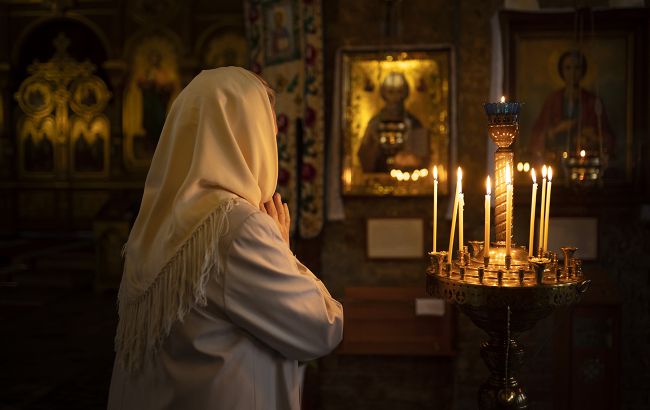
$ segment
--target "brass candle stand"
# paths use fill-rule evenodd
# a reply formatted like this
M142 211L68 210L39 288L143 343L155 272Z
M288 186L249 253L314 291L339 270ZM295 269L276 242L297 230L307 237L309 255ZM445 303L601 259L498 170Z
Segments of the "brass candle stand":
M470 241L471 250L466 246L459 250L458 257L447 263L447 252L430 252L431 264L427 272L427 294L439 297L457 305L477 326L487 332L489 339L481 344L481 356L492 374L479 389L479 409L528 409L528 396L516 376L523 363L525 351L517 340L517 335L532 328L538 321L547 316L557 307L576 304L591 283L583 275L581 261L574 257L575 247L562 247L564 262L560 263L556 254L552 252L541 252L535 257L530 257L527 248L512 244L510 254L506 253L505 241L506 221L504 168L512 165L513 156L511 147L518 134L517 116L519 108L518 103L486 104L489 134L498 146L495 156L495 231L497 242L491 243L488 254L484 254L484 241Z

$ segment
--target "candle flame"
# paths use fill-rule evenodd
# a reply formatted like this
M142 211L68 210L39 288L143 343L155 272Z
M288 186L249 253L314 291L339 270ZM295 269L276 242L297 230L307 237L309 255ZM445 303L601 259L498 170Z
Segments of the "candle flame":
M584 157L586 156L586 152L584 149L580 151L580 157Z
M459 166L457 170L457 179L460 181L462 181L462 170L460 166Z
M507 166L505 172L505 178L506 184L511 184L512 182L510 167L511 166Z
M532 169L531 171L531 175L532 177L533 183L536 183L536 174L535 169Z
M433 176L434 180L438 181L438 170L437 166L434 166L433 171Z
M491 177L487 176L486 181L486 190L488 197L491 193L491 187L490 178Z
M552 169L549 165L548 170L548 177L549 183L552 179L552 175L553 175Z
M505 103L505 96L502 96L500 100L501 103Z
M542 177L545 178L547 177L547 166L545 165L543 165L542 170Z

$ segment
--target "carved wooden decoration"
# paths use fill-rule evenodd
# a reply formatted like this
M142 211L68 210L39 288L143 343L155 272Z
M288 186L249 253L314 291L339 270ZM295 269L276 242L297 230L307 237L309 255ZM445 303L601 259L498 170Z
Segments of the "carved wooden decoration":
M109 148L110 130L109 119L103 114L111 95L103 80L93 74L96 68L89 61L79 62L70 57L66 52L70 42L66 35L60 34L53 42L56 49L55 55L45 63L35 61L28 69L30 76L23 81L15 97L22 112L17 125L19 160L19 173L22 178L54 178L58 179L100 177L107 177L109 168Z

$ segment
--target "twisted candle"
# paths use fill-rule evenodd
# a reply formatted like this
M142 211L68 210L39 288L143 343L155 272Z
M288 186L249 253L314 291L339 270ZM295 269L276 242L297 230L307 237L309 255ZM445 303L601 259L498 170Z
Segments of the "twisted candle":
M462 171L460 167L458 167L457 174L457 184L452 215L452 220L450 237L449 246L449 251L447 257L447 262L451 263L452 258L454 237L458 206L459 196L462 191Z

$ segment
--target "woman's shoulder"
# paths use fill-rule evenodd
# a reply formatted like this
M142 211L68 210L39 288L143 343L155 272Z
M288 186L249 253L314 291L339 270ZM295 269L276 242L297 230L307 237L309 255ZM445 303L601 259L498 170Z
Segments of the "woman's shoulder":
M244 226L257 229L273 228L272 219L270 218L256 207L247 201L242 199L235 199L233 202L233 206L228 215L229 229L230 236L237 236Z
M232 207L228 213L229 226L234 227L239 226L252 215L256 213L260 213L260 210L254 206L244 199L237 198L232 200Z

